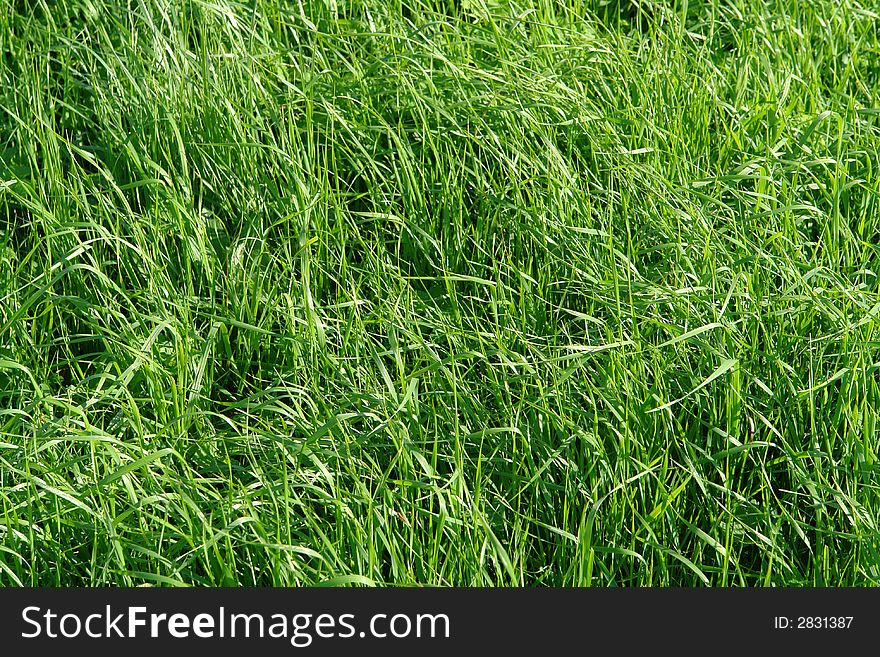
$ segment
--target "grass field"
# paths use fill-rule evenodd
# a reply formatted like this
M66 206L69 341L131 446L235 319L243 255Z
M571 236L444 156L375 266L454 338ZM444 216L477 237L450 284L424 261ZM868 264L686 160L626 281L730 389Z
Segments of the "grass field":
M174 0L0 0L0 583L7 585L293 585L316 584L775 586L880 585L880 9L868 0L537 0Z

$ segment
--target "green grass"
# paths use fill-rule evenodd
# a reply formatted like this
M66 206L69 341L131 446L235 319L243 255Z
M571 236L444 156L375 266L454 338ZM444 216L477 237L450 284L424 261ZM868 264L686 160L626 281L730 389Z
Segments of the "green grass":
M0 583L7 585L299 585L303 584L827 586L880 584L880 106L880 14L869 0L563 0L246 0L0 1Z

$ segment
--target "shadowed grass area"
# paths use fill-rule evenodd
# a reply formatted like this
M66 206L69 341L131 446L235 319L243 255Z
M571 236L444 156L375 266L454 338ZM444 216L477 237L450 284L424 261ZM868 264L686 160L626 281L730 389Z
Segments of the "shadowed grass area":
M880 585L878 422L880 414L880 16L871 3L852 0L522 1L228 0L73 0L26 3L0 0L0 583L7 585L289 585L312 584L803 586Z

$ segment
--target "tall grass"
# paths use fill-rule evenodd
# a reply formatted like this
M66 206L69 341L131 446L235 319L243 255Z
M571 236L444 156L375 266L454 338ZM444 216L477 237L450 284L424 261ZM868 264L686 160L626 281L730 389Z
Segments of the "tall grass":
M61 0L0 1L0 582L9 585L286 585L319 584L548 585L860 585L880 583L878 423L880 416L880 16L872 3L855 0L610 0L447 0Z

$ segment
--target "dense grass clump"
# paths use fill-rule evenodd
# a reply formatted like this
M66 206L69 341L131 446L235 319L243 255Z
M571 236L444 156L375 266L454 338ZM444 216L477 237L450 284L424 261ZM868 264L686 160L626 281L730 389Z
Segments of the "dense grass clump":
M0 2L0 582L9 585L292 585L324 583L474 585L880 585L880 155L880 16L873 3L856 0L539 0L253 0L41 0Z

